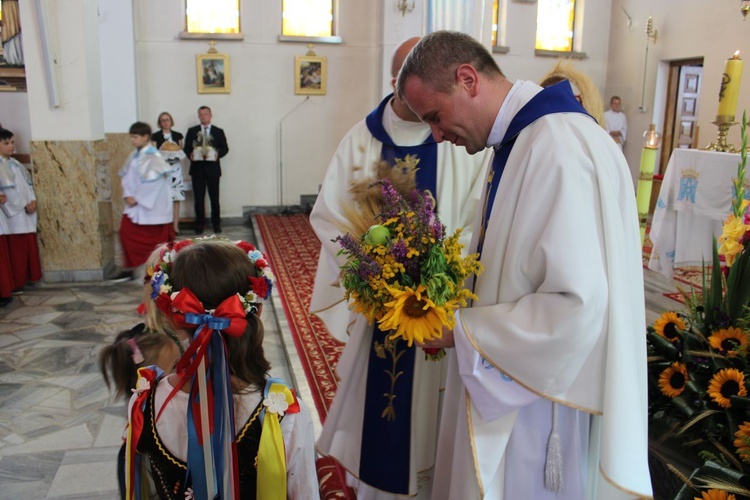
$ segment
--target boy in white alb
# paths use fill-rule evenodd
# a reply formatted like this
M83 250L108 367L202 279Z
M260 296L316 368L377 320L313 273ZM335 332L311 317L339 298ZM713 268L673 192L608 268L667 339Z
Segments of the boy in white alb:
M12 273L12 290L19 293L27 283L41 281L42 275L36 231L37 226L36 199L30 176L26 168L11 156L15 150L15 142L13 133L5 129L0 129L0 162L4 180L1 189L7 200L0 207L0 212L5 220L5 231L7 235L8 256Z
M156 148L150 144L151 128L147 123L137 122L130 127L130 138L135 150L119 173L121 180L125 205L119 234L123 249L124 267L131 271L118 276L116 280L131 278L133 269L143 265L156 246L174 240L173 215L173 206L170 187L171 183L170 178L173 167L166 163Z
M612 96L610 102L610 109L604 113L605 123L605 128L622 151L627 138L627 119L621 108L621 99L617 96Z

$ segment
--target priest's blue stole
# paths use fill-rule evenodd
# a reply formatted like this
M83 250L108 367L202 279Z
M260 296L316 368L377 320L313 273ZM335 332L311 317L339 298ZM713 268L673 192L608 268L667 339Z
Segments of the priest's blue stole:
M545 115L556 113L579 113L588 114L575 97L568 81L563 81L544 89L527 102L513 118L499 146L495 148L492 164L488 174L483 213L477 250L481 257L487 227L502 174L517 137L523 129Z
M390 103L393 94L389 94L366 118L366 124L373 137L382 143L381 159L393 166L397 166L396 158L400 160L408 155L415 156L420 160L416 175L416 185L419 190L429 190L433 197L436 197L437 177L437 144L430 133L421 144L410 146L402 146L395 144L393 140L383 126L383 115L386 108Z
M404 340L393 340L386 349L386 337L391 332L381 332L376 324L373 328L373 337L368 359L366 388L359 477L363 482L380 490L402 495L409 495L409 485L413 380L417 347L408 348ZM437 145L431 134L421 144L413 146L401 146L394 143L382 124L383 114L393 95L385 98L365 120L371 134L383 144L381 158L397 169L396 159L402 159L409 155L418 157L419 161L416 177L417 189L428 190L435 198L437 186Z

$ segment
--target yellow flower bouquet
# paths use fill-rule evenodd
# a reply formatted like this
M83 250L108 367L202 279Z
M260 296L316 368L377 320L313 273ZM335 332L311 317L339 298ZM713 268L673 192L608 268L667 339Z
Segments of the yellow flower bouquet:
M382 204L369 229L359 238L349 233L336 238L348 260L341 271L341 282L353 310L365 316L370 323L377 322L380 331L391 332L389 339L402 338L410 347L415 343L442 337L442 327L455 327L455 309L466 304L475 295L463 285L469 276L483 270L475 255L461 256L463 245L459 243L460 229L446 238L445 228L435 213L433 199L424 192L414 189L405 195L399 194L388 178L377 182L381 190Z
M734 186L732 213L725 221L721 237L715 245L712 265L704 271L702 295L683 292L687 308L685 312L666 311L647 331L649 390L649 423L653 457L665 464L684 484L673 498L679 500L698 498L750 498L750 398L747 393L750 380L750 223L750 215L743 185L747 160L747 119L743 115L742 138L742 153ZM686 474L686 468L692 467L692 473Z

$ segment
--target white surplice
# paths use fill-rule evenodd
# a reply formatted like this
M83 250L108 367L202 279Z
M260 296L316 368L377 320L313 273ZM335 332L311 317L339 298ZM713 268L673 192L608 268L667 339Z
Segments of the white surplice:
M618 148L594 121L580 113L548 114L524 129L518 136L501 179L488 225L481 260L485 268L474 289L479 299L461 312L455 333L456 349L450 353L432 498L543 499L609 499L651 497L651 487L647 461L647 417L645 308L638 220L630 172ZM547 441L552 429L553 401L558 402L557 431L561 438L564 490L557 494L543 487ZM490 138L499 142L513 117L541 88L531 82L516 82L501 108Z
M620 142L615 141L621 151L622 150L627 138L627 120L626 115L622 112L616 112L610 109L604 113L605 125L607 132L619 131L621 133Z
M339 267L346 259L338 254L340 246L330 240L341 234L340 226L345 220L340 207L353 203L349 191L351 181L371 178L374 174L374 167L380 160L382 143L374 138L363 120L352 128L341 142L331 162L310 218L311 223L322 244L310 310L322 319L333 336L347 343L337 366L341 380L317 445L321 454L335 456L354 477L359 475L363 414L369 352L372 347L372 327L363 316L350 312L344 300L344 290L339 285ZM491 155L489 150L470 157L465 151L446 142L437 145L437 200L440 219L451 235L459 226L465 228L460 241L468 248L471 238L471 228L484 184L484 177ZM410 492L417 494L416 473L433 466L438 420L442 362L425 361L422 352L417 352L413 387ZM421 144L430 133L429 125L419 122L411 122L400 119L388 104L383 115L384 128L397 145L408 146ZM358 497L384 499L397 497L360 484Z
M7 202L0 206L1 210L0 217L6 216L7 234L19 234L36 233L37 229L37 215L36 211L30 214L26 212L25 207L32 201L36 200L35 195L28 171L23 165L13 158L5 158L0 155L0 162L4 162L6 167L12 174L14 180L13 186L1 190L7 197Z
M159 225L173 222L173 205L171 193L171 173L175 166L168 165L158 151L152 146L148 146L132 153L127 162L119 172L123 190L123 197L133 197L137 203L133 206L124 206L123 214L129 217L133 223L140 225ZM181 168L178 163L175 168Z

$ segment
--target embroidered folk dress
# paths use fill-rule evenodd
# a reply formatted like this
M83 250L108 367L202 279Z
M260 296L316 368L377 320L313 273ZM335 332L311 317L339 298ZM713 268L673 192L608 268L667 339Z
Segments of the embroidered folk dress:
M322 244L310 310L322 319L333 336L347 343L337 366L341 381L317 443L320 454L336 457L355 478L360 477L366 387L368 374L368 358L373 347L373 328L363 316L349 311L343 297L345 292L339 285L339 268L346 260L337 255L341 247L330 240L342 234L340 227L345 220L341 207L352 202L349 192L350 181L372 178L375 164L380 161L383 143L375 138L364 119L352 128L341 142L330 164L309 220ZM459 226L465 228L460 241L469 247L472 220L476 213L491 150L471 157L462 149L445 142L437 145L437 177L435 197L437 201L439 217L451 235ZM415 410L409 415L412 432L406 443L409 461L409 495L417 495L417 473L431 468L434 462L435 438L438 426L442 362L427 361L419 350L414 361L411 407ZM420 145L430 134L429 125L402 120L394 113L388 97L382 110L382 126L393 141L400 146ZM377 490L360 481L358 488L358 498L398 498L394 494Z
M157 423L153 424L154 409L158 414L173 387L165 376L159 383L151 395L144 414L144 430L138 446L138 452L149 455L154 479L160 498L185 500L185 493L190 486L185 480L188 443L186 415L189 393L178 391L168 404ZM304 499L318 497L318 485L315 467L314 432L309 411L299 399L300 413L286 413L280 422L286 454L288 499ZM245 390L234 396L235 415L241 498L251 499L256 497L257 459L258 445L262 428L259 415L263 405L262 390Z
M432 498L553 499L614 499L652 496L647 460L647 394L646 387L645 316L638 221L631 177L621 153L595 121L581 113L555 113L538 119L520 132L504 169L488 223L481 261L486 268L474 287L479 299L458 313L458 324L454 332L456 348L450 352ZM499 144L515 114L542 89L531 82L516 82L500 108L488 144ZM554 493L545 489L546 442L553 428L553 401L558 409L556 429L562 441L564 491ZM472 248L476 248L478 231L475 227Z

